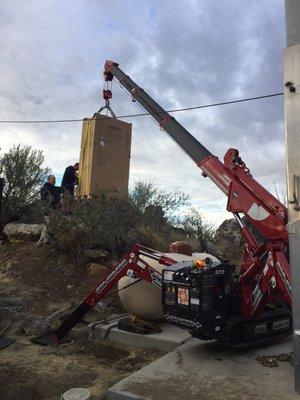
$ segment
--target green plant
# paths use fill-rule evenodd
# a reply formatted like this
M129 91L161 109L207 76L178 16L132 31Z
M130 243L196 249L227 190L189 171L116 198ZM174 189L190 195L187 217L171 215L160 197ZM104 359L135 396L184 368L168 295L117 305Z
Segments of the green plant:
M132 188L129 193L129 196L134 205L143 213L143 217L146 225L153 223L153 224L157 225L157 223L161 224L163 219L169 224L174 223L177 221L180 210L189 205L189 196L177 189L173 192L169 192L163 189L156 187L152 182L138 181Z
M139 218L139 210L127 199L114 199L110 200L103 198L98 199L82 200L74 203L73 209L71 215L65 215L58 211L53 214L49 226L50 233L56 241L60 250L68 253L72 253L76 258L83 258L85 250L101 247L113 253L119 253L119 248L123 246L125 251L132 245L136 235Z
M176 211L187 202L187 196L179 192L169 193L157 188L151 183L138 182L133 188L127 198L119 198L110 199L103 194L96 199L74 201L72 215L65 215L61 212L55 212L51 218L49 229L60 250L71 254L79 259L83 257L86 249L103 248L118 256L129 250L135 242L166 251L169 246L169 242L171 238L173 214L171 210Z
M39 194L40 186L50 172L51 169L43 167L44 159L43 152L39 150L35 150L28 146L17 145L12 147L9 151L0 157L0 172L4 175L5 181L5 185L3 195L3 205L2 212L3 224L14 220L18 220L32 211L32 207L39 199Z
M186 240L190 242L195 250L203 249L203 243L207 240L212 238L213 228L208 224L204 222L200 214L194 209L179 220L182 207L186 205L189 197L179 191L167 192L157 188L152 183L138 182L132 189L127 198L119 198L109 199L105 194L96 199L74 201L72 214L66 215L59 211L54 212L49 225L49 231L57 243L59 250L68 253L79 259L83 258L86 250L98 248L102 248L119 257L129 250L136 242L161 251L168 251L171 242L179 240ZM201 240L202 246L198 245Z

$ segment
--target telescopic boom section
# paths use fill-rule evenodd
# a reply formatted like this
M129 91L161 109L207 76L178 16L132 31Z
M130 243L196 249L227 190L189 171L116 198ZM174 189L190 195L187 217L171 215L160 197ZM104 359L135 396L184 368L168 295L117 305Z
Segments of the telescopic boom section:
M118 66L118 64L111 61L106 61L105 66L105 71L110 72L120 83L157 122L182 149L197 164L211 154L204 146L200 143L179 123L172 117L141 88L126 75Z

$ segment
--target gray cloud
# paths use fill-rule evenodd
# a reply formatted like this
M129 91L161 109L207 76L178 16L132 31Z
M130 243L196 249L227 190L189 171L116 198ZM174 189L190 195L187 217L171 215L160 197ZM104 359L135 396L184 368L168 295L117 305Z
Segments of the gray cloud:
M115 0L109 2L76 0L72 1L34 0L24 2L17 0L0 4L0 43L1 47L0 64L1 83L0 92L0 119L52 119L85 117L93 114L101 105L102 66L105 59L112 59L165 108L182 107L282 91L282 50L284 46L284 15L282 2L278 0L247 1L229 0L225 2L200 0L128 1ZM222 107L175 114L176 118L214 153L222 158L228 147L237 147L256 178L270 189L274 190L274 182L284 191L284 181L283 99L275 98ZM168 189L179 187L191 195L193 201L206 215L217 223L224 214L226 200L214 185L201 177L201 172L148 117L126 120L133 123L134 136L132 151L131 180L149 179ZM6 150L15 143L25 143L44 150L47 162L56 173L61 173L66 165L78 159L81 133L81 123L70 124L14 125L0 125L1 149ZM140 110L114 82L112 107L118 115L134 113Z

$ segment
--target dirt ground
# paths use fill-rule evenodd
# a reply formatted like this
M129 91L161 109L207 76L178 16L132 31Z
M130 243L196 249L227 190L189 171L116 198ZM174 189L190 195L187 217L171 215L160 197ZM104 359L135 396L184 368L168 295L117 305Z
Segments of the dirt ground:
M95 279L88 277L87 266L61 255L57 256L56 252L48 248L36 248L33 243L22 242L0 245L0 298L20 298L24 304L21 310L11 310L0 307L0 330L10 322L12 326L5 332L5 336L15 339L14 343L0 352L0 400L53 400L59 399L61 394L73 387L84 387L90 389L93 399L105 399L107 388L136 370L160 356L158 351L146 349L114 343L107 340L89 338L84 322L75 327L69 336L72 342L59 346L43 347L31 343L28 336L21 335L19 325L23 318L30 314L42 316L47 316L67 306L71 303L76 304L96 285ZM90 321L99 320L106 316L108 312L99 312L95 311L89 317ZM115 297L110 301L115 301L115 306L120 307Z

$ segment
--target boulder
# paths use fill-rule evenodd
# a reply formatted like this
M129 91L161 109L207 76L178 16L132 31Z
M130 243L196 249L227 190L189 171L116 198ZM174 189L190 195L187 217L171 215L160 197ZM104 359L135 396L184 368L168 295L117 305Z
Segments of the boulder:
M88 266L88 276L96 281L100 281L99 280L104 278L104 277L110 270L109 268L103 265L95 263L90 263Z
M221 224L216 231L214 238L214 243L217 247L217 248L221 250L223 257L240 266L241 259L243 252L244 244L241 235L239 226L235 219L228 219Z
M206 244L206 252L218 258L219 259L226 258L223 255L223 253L218 246L214 243L210 241L207 241Z
M108 260L110 256L110 253L107 251L103 249L93 249L91 250L87 250L84 252L84 256L87 261L96 262L102 263L103 262Z
M20 322L19 327L19 332L20 334L24 334L30 336L39 336L46 335L50 332L51 328L51 322L46 319L46 318L38 316L34 316L30 315Z
M21 311L24 307L24 303L22 299L21 298L13 297L0 297L0 309L5 309L12 312L16 312Z
M38 240L45 225L41 224L35 224L15 223L10 223L4 226L4 234L10 239L34 240L32 241Z

